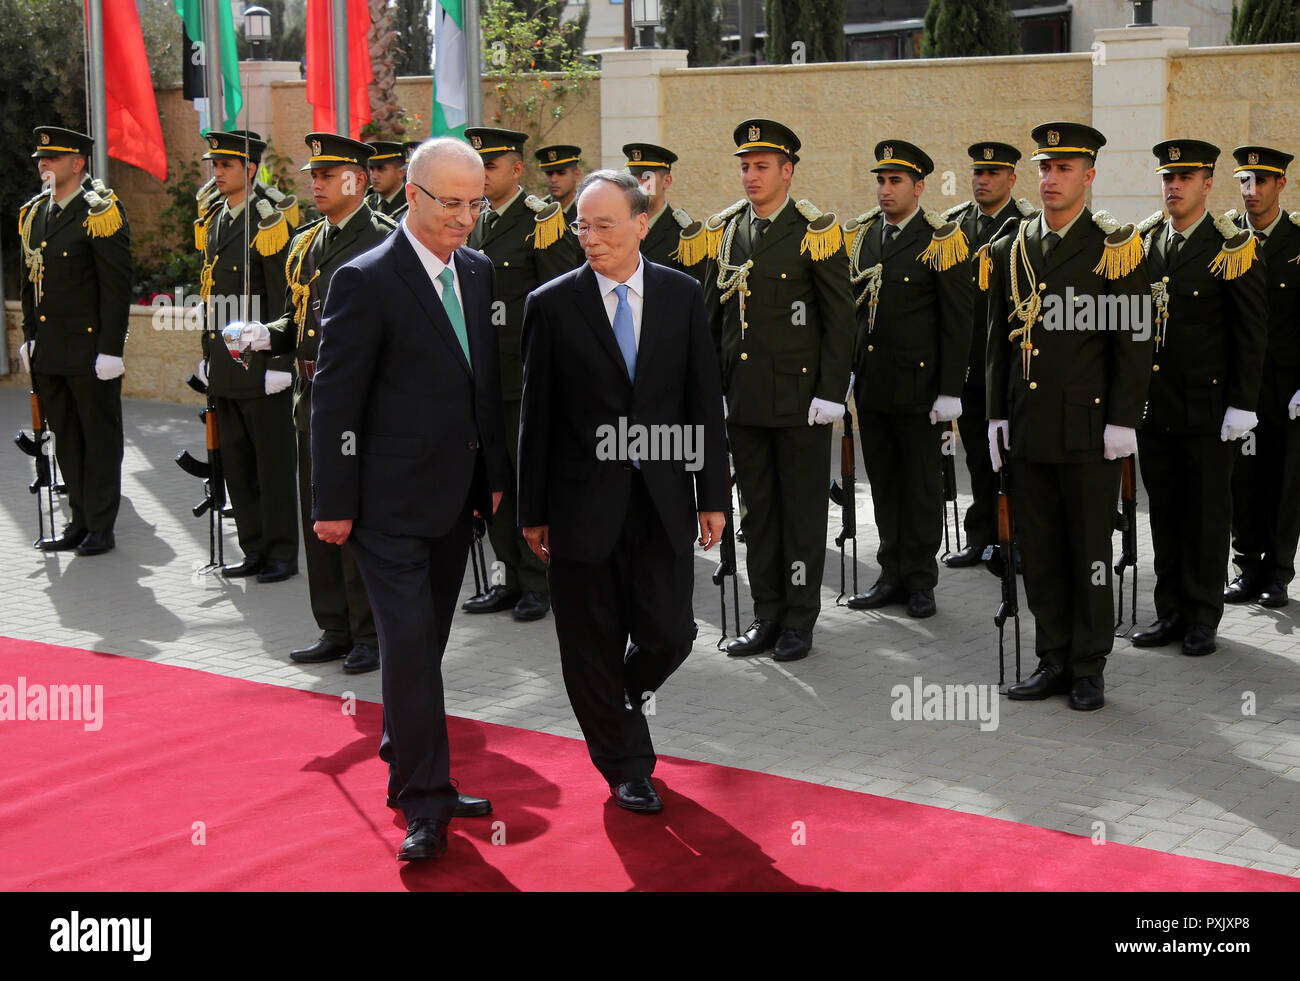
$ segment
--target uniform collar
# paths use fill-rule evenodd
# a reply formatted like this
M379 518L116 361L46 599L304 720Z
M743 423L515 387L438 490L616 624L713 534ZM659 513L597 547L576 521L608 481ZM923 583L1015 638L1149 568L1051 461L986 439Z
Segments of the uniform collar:
M1168 227L1169 231L1165 241L1171 240L1174 234L1180 234L1184 241L1190 240L1192 236L1209 215L1209 211L1207 207L1202 213L1198 219L1185 229L1179 232L1174 229L1172 218L1168 223Z
M1084 213L1086 206L1083 206L1076 216L1062 228L1055 232L1059 239L1063 240ZM1054 231L1048 226L1046 219L1046 211L1040 212L1040 237L1043 238Z
M1266 228L1260 229L1255 228L1247 215L1246 227L1250 228L1255 235L1263 235L1267 237L1271 237L1282 220L1287 214L1286 210L1279 205L1278 212L1275 218Z
M332 228L343 229L348 223L361 209L364 205L364 200L360 200L352 212L336 223L330 223Z

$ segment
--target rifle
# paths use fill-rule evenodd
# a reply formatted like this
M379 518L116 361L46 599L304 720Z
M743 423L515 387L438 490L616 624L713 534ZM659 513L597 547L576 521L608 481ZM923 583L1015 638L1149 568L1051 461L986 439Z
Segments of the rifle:
M478 598L484 595L491 587L485 556L483 544L483 539L486 533L486 520L477 514L472 518L473 540L470 552L470 557L475 583L475 594L473 598Z
M1016 579L1015 542L1012 503L1012 484L1009 465L1009 450L1004 446L1001 430L996 435L1001 462L997 503L998 527L998 543L986 547L982 557L989 571L1000 578L1002 589L1001 600L993 620L999 631L999 689L1005 687L1005 662L1004 629L1007 618L1013 618L1015 625L1015 664L1016 684L1021 681L1021 642L1017 584Z
M944 424L941 442L941 466L944 508L944 558L951 553L947 520L947 504L951 501L953 514L953 539L956 545L956 551L960 551L962 547L960 535L960 512L957 495L957 486L954 455L956 446L953 424L950 420Z
M845 564L845 540L852 540L852 572L853 596L858 593L858 573L856 543L855 453L853 438L853 423L851 414L846 406L843 421L844 425L841 446L841 485L832 480L829 489L830 500L842 509L842 528L835 540L840 552L840 591L835 604L840 606L846 591Z
M722 538L719 544L719 562L712 575L712 582L720 588L721 612L722 616L721 625L722 633L715 647L721 651L727 638L726 578L730 576L732 580L733 596L733 609L735 625L735 636L741 635L739 608L734 521L734 513L732 503L732 488L734 484L734 471L731 467L729 440L727 444L728 478L728 494L726 520Z
M199 420L205 424L206 460L197 459L185 449L175 457L175 461L186 473L203 481L204 499L191 509L195 517L201 517L206 511L209 519L209 563L202 571L212 571L221 568L224 564L223 518L226 512L227 504L217 419L214 400L209 387L192 374L185 382L191 389L206 396L207 407L199 413Z
M31 379L30 400L32 435L20 429L13 438L15 445L25 454L33 458L36 478L28 486L29 493L37 495L38 529L38 539L32 544L38 549L45 543L56 539L56 514L54 494L65 492L65 486L59 483L57 461L53 453L52 434L49 430L34 375ZM45 531L47 512L51 537L47 539Z
M1134 454L1122 459L1120 502L1121 508L1115 518L1115 528L1121 532L1121 553L1113 570L1118 577L1118 610L1114 636L1123 637L1136 626L1137 577L1136 573L1137 551L1136 471ZM1124 582L1125 568L1131 566L1133 570L1131 589L1131 622L1128 628L1122 628L1124 601Z

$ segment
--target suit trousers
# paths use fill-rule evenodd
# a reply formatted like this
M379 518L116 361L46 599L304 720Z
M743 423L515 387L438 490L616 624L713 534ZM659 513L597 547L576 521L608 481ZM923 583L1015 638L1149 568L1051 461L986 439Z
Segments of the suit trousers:
M505 586L511 593L519 590L539 592L544 598L548 593L547 568L528 547L516 522L517 508L517 462L521 404L520 400L506 400L503 404L503 416L507 451L511 466L511 478L504 489L502 500L496 514L488 524L488 537L496 558L504 565Z
M1119 489L1120 461L1068 464L1053 464L1011 459L1014 535L1021 552L1026 601L1035 619L1036 653L1043 663L1065 667L1074 678L1101 676L1114 639L1114 601L1112 589L1112 536Z
M870 483L874 514L880 541L877 557L880 568L880 582L912 592L933 589L938 581L937 559L943 529L942 450L943 428L930 422L928 414L860 411L858 421L865 469Z
M391 534L354 526L350 542L369 595L379 640L384 726L379 755L390 767L389 786L408 822L416 817L450 821L458 798L450 777L450 763L441 666L464 574L471 538L471 509L468 505L447 534L438 538Z
M986 391L983 385L977 386L966 385L962 394L962 414L956 422L964 448L966 465L970 477L973 500L963 519L968 544L979 547L993 543L997 540L996 509L998 481L990 460L986 408Z
M367 593L349 543L338 546L321 541L313 531L311 473L312 466L310 433L298 431L298 467L303 539L307 570L310 603L314 617L325 639L338 645L359 644L377 646L377 635Z
M1242 575L1259 584L1266 585L1275 581L1285 585L1294 579L1297 544L1300 539L1300 420L1277 421L1262 415L1252 437L1236 441L1232 480L1234 560Z
M233 509L239 544L244 555L259 554L265 558L297 563L299 520L294 479L296 439L292 413L292 391L287 389L275 395L249 399L215 398L225 480Z
M691 549L675 552L639 472L633 471L627 512L620 537L612 552L600 562L579 562L552 555L549 563L550 593L566 689L595 766L610 785L651 775L656 762L646 715L655 705L651 697L689 655L697 630L693 614L694 563Z
M1143 483L1148 493L1155 579L1154 599L1157 617L1165 618L1180 613L1189 623L1217 629L1224 608L1223 591L1229 551L1231 503L1231 471L1236 448L1231 442L1223 442L1217 433L1201 435L1158 434L1138 431L1139 460Z
M36 383L50 428L55 435L55 453L71 512L71 525L94 531L112 531L120 504L120 479L124 445L121 399L121 378L101 382L95 375L58 375L36 374ZM59 530L51 528L50 535L57 536Z

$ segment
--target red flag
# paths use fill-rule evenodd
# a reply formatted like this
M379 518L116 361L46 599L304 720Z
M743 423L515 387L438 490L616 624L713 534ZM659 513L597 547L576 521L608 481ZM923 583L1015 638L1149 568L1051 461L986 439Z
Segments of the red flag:
M139 19L134 0L102 0L103 44L107 117L107 134L93 133L95 140L107 139L108 155L134 165L165 182L167 175L167 156ZM85 9L88 37L89 11ZM97 175L106 180L108 175Z
M331 1L327 0L308 0L306 22L306 98L313 107L313 129L320 132L335 132ZM360 130L371 118L368 87L372 79L368 40L370 17L367 0L347 0L348 83L349 91L349 138L359 139Z

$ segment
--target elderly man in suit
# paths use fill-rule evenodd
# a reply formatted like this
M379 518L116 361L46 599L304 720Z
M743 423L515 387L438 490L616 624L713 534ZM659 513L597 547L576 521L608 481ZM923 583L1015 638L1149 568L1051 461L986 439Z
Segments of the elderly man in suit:
M473 513L490 514L499 504L509 473L501 414L497 338L490 319L494 277L490 261L464 244L476 217L484 209L482 165L476 153L457 140L439 139L422 144L410 161L406 191L409 209L400 227L384 243L339 267L329 284L314 386L311 425L315 533L331 544L350 543L369 595L379 638L385 720L380 755L389 765L389 800L405 814L407 831L398 860L437 858L447 850L447 827L453 815L488 814L488 801L459 795L451 780L441 666L471 541Z
M692 537L707 549L721 539L728 488L720 376L697 281L682 273L644 260L638 248L647 231L647 196L631 174L605 170L588 175L580 189L575 228L588 262L531 293L524 315L524 380L519 447L519 522L530 549L546 563L566 688L593 760L620 807L645 813L663 809L650 777L656 762L646 718L645 703L689 654L696 631L692 607L694 578Z

